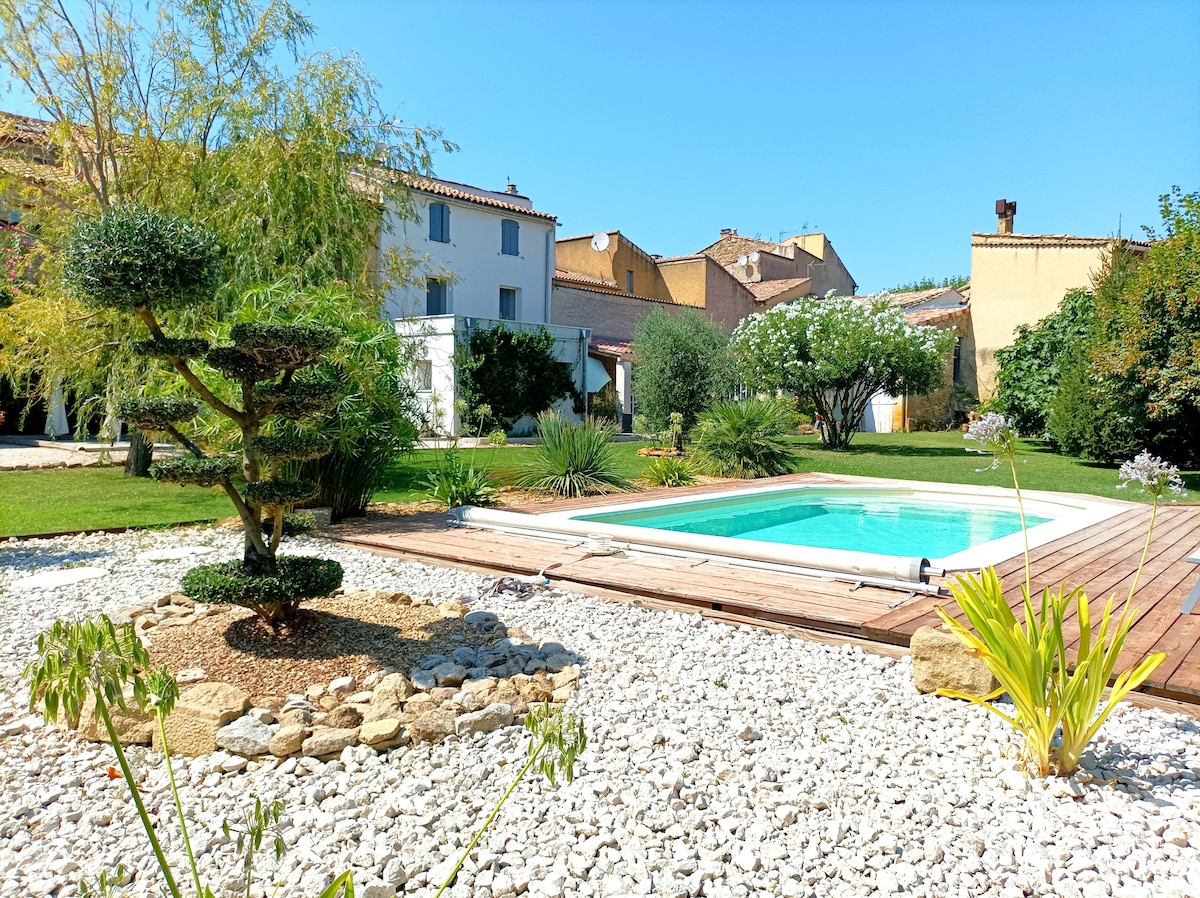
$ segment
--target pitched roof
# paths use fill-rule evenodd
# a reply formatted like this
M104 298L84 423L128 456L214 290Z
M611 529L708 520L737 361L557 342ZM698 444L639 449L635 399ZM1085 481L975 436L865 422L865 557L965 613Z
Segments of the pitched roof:
M403 172L401 177L406 186L413 190L486 206L497 209L551 221L557 221L556 215L534 210L531 205L527 207L511 201L497 198L508 194L498 194L455 182L423 177ZM518 195L511 195L515 199Z
M905 311L906 320L913 325L941 325L966 317L970 311L970 306L965 304L957 306L938 308L914 309Z
M617 295L660 304L676 304L671 300L665 300L628 292L613 281L589 275L556 268L553 283L559 284L593 292Z
M589 342L589 351L619 357L629 357L632 353L630 342L607 337L592 337Z
M755 282L747 282L742 284L755 296L756 301L764 302L781 294L806 285L811 285L811 278L786 278Z

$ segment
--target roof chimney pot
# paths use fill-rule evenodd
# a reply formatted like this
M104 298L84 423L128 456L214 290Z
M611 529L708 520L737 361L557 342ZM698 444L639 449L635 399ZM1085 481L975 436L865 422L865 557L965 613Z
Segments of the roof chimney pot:
M511 195L519 195L517 185L511 182L508 182L504 192Z
M998 218L997 234L1013 234L1013 226L1017 205L1015 201L1008 201L1004 199L996 200L995 211Z

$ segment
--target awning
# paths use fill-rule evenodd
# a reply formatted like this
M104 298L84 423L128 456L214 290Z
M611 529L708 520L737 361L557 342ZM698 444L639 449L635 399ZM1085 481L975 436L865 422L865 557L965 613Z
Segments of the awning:
M586 388L589 393L594 393L604 388L612 380L602 361L592 356L588 356L586 371Z

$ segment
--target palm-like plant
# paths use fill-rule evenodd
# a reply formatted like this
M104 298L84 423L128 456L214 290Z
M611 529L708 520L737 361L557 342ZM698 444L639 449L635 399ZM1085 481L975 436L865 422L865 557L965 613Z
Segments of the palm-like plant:
M632 486L629 481L618 473L618 458L611 441L616 428L590 419L578 424L565 421L555 413L547 411L538 416L538 444L532 454L532 459L518 480L519 485L528 488L553 492L566 498L630 490Z
M794 449L782 438L794 428L794 411L786 399L751 397L738 402L728 401L719 402L700 415L696 447L699 466L708 474L720 477L752 478L774 476L793 472L795 465Z

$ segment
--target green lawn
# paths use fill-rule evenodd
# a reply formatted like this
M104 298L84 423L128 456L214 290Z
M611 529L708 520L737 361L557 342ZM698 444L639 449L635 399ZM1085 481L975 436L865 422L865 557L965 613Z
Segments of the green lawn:
M973 443L965 440L961 432L947 433L857 434L849 450L839 452L822 449L816 436L794 437L798 458L798 470L889 478L1012 487L1012 476L1007 466L997 470L977 470L989 466L991 458L966 451ZM1117 466L1107 466L1059 455L1038 442L1022 441L1018 458L1018 474L1023 488L1092 494L1112 498L1135 500L1147 498L1136 489L1118 490ZM437 465L442 453L436 450L419 450L403 458L391 469L388 487L375 498L380 502L411 502L423 498L423 483L427 472ZM500 482L511 482L530 447L506 447L498 449L482 448L476 451L472 463L489 469ZM621 473L634 480L652 460L635 454L645 443L616 443ZM1190 491L1200 489L1200 472L1185 472L1184 478Z
M0 536L24 535L119 527L151 527L233 516L232 506L220 490L162 484L149 480L124 478L120 467L0 472ZM969 444L960 433L916 433L908 434L858 434L848 452L820 450L816 436L794 438L798 453L798 470L953 483L1011 486L1011 476L1007 468L979 472L991 459L964 450ZM1019 474L1023 488L1083 493L1132 500L1146 498L1136 489L1118 490L1117 469L1061 456L1036 443L1023 442L1019 454ZM391 468L387 487L376 496L377 502L408 502L422 499L424 477L441 459L441 450L422 450L407 454ZM512 446L496 449L464 450L469 462L489 469L500 482L511 482L531 448ZM636 455L643 442L615 444L622 475L635 480L652 460ZM1185 482L1192 493L1200 489L1200 472L1185 472Z
M125 478L120 466L54 469L31 471L0 472L0 536L27 535L121 527L151 527L203 520L214 520L232 516L235 512L227 496L218 488L183 487L141 478Z

